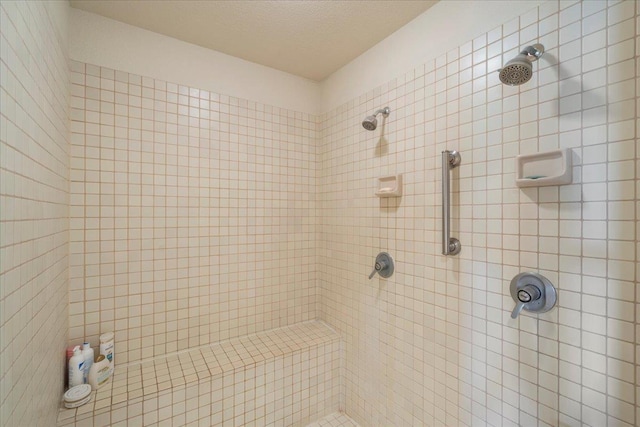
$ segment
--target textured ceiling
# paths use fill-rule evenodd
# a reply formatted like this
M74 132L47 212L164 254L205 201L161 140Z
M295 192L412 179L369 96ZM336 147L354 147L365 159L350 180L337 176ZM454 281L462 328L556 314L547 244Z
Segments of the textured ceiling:
M71 6L152 31L316 81L320 81L367 50L433 5L437 1L339 1L301 0L279 1L213 1L169 0L159 1L83 0L71 0Z

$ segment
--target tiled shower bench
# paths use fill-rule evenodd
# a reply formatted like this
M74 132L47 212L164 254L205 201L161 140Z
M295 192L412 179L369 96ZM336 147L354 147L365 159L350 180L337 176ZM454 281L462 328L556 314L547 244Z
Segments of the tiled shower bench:
M249 335L218 343L126 365L116 365L115 373L110 383L94 393L91 402L76 409L60 409L57 427L186 426L302 426L339 410L341 345L338 334L321 321L312 321Z

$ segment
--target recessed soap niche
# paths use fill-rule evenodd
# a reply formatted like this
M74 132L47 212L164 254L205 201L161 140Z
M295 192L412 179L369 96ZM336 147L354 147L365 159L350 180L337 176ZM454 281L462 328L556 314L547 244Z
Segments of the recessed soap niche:
M378 197L398 197L402 196L402 174L388 176L376 178L375 183L375 195Z
M564 185L572 183L572 153L570 149L561 149L552 151L516 156L516 185L519 187L536 187L541 186Z

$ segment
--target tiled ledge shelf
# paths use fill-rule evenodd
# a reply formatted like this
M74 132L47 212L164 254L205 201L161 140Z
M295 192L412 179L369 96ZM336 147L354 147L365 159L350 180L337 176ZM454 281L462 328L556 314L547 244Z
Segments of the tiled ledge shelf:
M145 426L206 426L223 424L228 426L305 425L339 409L340 343L339 335L319 320L271 330L136 363L118 366L110 384L95 392L90 403L76 409L60 409L58 427Z

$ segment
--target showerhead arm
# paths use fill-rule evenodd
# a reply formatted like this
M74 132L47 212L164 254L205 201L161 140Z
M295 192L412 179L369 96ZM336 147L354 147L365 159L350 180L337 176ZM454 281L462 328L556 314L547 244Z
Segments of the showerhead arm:
M374 117L381 113L385 118L389 116L390 112L390 108L388 107L386 107L378 110L374 113Z
M540 43L525 47L521 53L526 55L528 60L532 62L536 61L543 55L544 51L544 46Z

